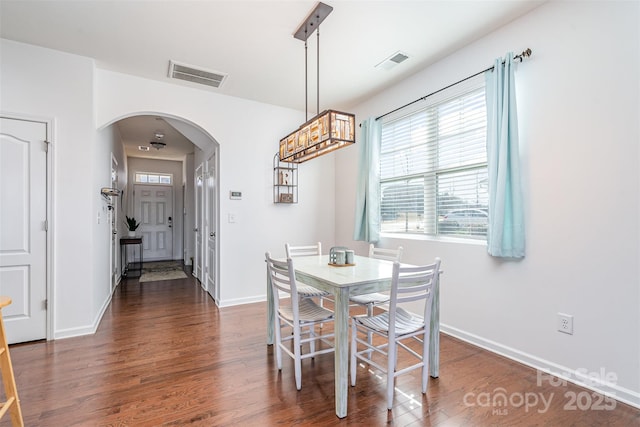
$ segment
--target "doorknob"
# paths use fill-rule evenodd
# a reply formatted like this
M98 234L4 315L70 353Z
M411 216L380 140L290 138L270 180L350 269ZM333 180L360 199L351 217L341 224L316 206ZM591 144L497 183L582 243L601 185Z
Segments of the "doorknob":
M194 232L198 232L199 230L197 227L193 229Z
M118 231L114 230L113 229L112 234L116 235L118 233L116 232Z
M215 232L210 232L209 236L210 234L210 237L215 237Z

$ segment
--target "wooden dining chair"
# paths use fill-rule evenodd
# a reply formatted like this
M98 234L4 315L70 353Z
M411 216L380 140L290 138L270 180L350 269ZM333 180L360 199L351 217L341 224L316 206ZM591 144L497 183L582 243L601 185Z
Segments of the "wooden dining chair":
M282 351L294 359L296 389L301 390L301 377L302 359L312 358L318 355L334 352L333 332L316 334L315 326L333 321L333 312L319 306L311 298L299 298L292 258L288 258L286 262L274 260L268 251L265 256L268 267L268 271L273 294L274 308L276 361L278 370L282 370ZM286 300L281 302L281 297ZM292 341L292 345L288 343Z
M6 296L0 296L0 371L4 385L6 402L0 403L0 419L8 412L11 420L12 426L17 427L23 427L24 423L13 370L8 344L5 331L2 313L2 309L12 303L11 298Z
M322 247L321 242L317 242L315 245L297 246L290 245L289 243L285 243L285 250L287 258L294 258L300 256L322 255ZM317 297L321 307L325 306L323 300L329 297L329 293L316 288L310 285L298 282L298 295L303 298L310 298Z
M367 315L372 316L373 312L375 306L387 303L390 299L389 295L381 293L372 293L368 294L350 296L350 303L357 305L365 306L367 311ZM396 249L392 249L376 248L373 244L369 244L369 257L386 260L399 262L401 259L404 247L400 246Z
M374 316L354 316L352 320L350 369L352 386L356 386L357 360L362 361L387 374L387 409L392 410L395 377L422 367L422 394L426 393L428 382L430 324L434 285L440 274L440 259L436 258L434 263L422 266L402 267L394 261L389 310ZM406 302L422 303L421 316L413 314L397 305ZM398 350L402 350L412 361L398 367ZM375 344L371 343L368 338L369 332L384 339ZM410 346L411 341L417 341L421 347L417 350ZM368 339L361 339L359 335L366 334ZM386 364L377 361L386 358Z

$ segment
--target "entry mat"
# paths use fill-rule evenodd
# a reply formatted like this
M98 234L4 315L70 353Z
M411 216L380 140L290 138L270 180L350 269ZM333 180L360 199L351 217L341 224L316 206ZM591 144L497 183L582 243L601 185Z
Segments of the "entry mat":
M182 262L178 261L159 261L155 262L147 262L143 264L142 274L138 282L145 282L167 280L171 280L187 278L187 276L183 270Z

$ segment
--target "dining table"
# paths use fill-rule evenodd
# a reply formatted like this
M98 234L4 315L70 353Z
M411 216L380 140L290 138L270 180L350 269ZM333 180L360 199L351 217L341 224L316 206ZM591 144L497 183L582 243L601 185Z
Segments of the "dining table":
M336 265L329 263L329 255L312 255L292 258L296 280L328 292L332 295L334 300L335 366L335 413L340 418L347 417L348 378L349 366L349 296L390 290L393 265L392 261L383 260L355 255L353 265ZM429 345L429 374L436 379L439 374L439 273L434 283L430 326L431 338ZM274 341L275 316L273 301L274 296L267 273L267 344L272 345ZM409 266L403 263L400 265Z

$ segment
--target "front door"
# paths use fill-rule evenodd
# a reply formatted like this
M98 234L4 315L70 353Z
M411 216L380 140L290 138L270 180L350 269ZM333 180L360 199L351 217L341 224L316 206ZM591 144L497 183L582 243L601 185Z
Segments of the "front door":
M47 322L46 300L47 296L47 276L46 269L47 247L47 149L47 123L1 117L0 122L0 295L10 296L12 304L2 310L8 342L13 343L37 340L46 338Z
M135 217L141 224L136 234L143 236L143 257L145 261L162 260L173 260L173 198L171 186L151 185L135 185Z

